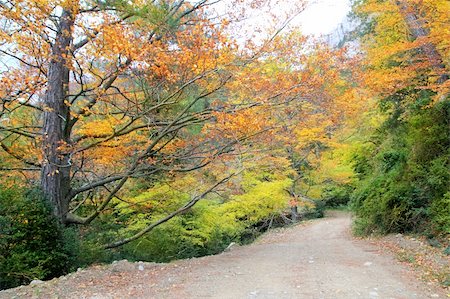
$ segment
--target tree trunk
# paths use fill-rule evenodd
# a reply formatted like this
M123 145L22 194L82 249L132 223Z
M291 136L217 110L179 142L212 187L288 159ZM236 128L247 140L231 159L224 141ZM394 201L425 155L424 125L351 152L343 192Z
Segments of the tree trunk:
M43 163L41 174L41 186L45 195L50 201L53 207L54 213L61 223L65 223L69 207L70 179L70 160L68 151L70 140L70 132L68 132L67 123L69 120L69 107L64 103L68 95L69 73L68 63L67 59L72 41L72 30L74 21L72 12L65 9L62 13L61 18L59 23L60 27L57 33L52 49L52 55L48 71L48 87L44 98L43 131L43 140L42 144L43 158Z
M295 206L291 206L291 216L292 222L298 222L299 220L298 208L295 204Z

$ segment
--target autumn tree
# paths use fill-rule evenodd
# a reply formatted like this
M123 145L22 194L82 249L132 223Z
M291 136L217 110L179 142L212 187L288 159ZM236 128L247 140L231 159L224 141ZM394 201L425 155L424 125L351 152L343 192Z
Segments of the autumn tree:
M265 163L279 159L278 164L283 159L291 164L286 169L292 184L285 190L291 197L291 203L295 209L296 203L314 205L306 196L308 189L304 187L310 182L309 171L317 166L322 152L336 145L335 133L347 120L357 117L362 110L363 98L354 87L353 78L359 76L355 68L355 59L350 59L345 48L335 49L321 43L309 43L308 39L297 32L293 31L274 38L264 58L249 64L246 69L239 72L242 79L236 82L237 86L233 87L234 82L230 83L229 90L236 93L232 98L240 99L259 98L256 103L250 102L251 107L237 114L220 116L212 130L223 132L230 136L239 136L248 131L267 130L264 134L256 137L250 146L240 150L245 154L241 159L247 161L258 157L260 167L264 169Z
M2 71L1 147L9 156L3 158L3 170L14 171L39 172L41 188L52 203L56 215L62 223L89 223L102 211L130 178L147 176L166 171L188 171L209 163L213 157L226 149L223 144L211 146L212 155L205 155L199 144L183 147L180 135L211 117L209 106L211 95L222 87L230 78L228 67L232 60L232 44L220 32L220 25L213 25L203 10L210 5L208 1L189 2L181 1L146 2L115 1L111 2L79 1L1 1L2 25L1 37ZM101 189L106 192L96 209L86 217L75 216L74 210ZM25 174L29 178L39 178L34 175Z
M376 100L380 109L366 121L378 119L370 136L359 136L363 142L358 145L354 155L354 169L357 176L356 189L352 196L352 202L357 218L355 228L360 233L367 234L375 231L383 233L413 231L432 236L447 236L449 231L449 177L448 168L450 162L448 152L449 144L448 131L450 84L448 79L450 71L449 65L450 53L448 29L450 25L449 11L450 5L448 1L432 0L414 1L378 1L366 0L356 3L354 10L361 21L360 32L364 75L360 81L370 101Z
M449 85L448 76L449 78L448 62L450 58L447 27L450 21L448 13L450 7L448 1L433 0L395 1L369 1L362 1L355 6L355 11L364 26L362 41L363 48L367 55L366 85L376 94L383 96L393 95L396 91L413 86L418 89L427 89L437 93L434 101L439 101L448 96Z
M245 68L255 61L263 60L270 44L286 23L282 24L266 42L241 50L226 33L227 20L222 18L210 19L209 8L214 2L161 1L157 2L125 1L100 2L94 1L1 1L2 24L0 52L2 56L1 127L2 169L7 176L20 173L29 181L39 181L42 189L52 204L56 215L63 224L88 224L104 211L131 179L144 178L151 180L168 173L192 171L208 165L223 154L234 151L236 145L272 128L269 123L264 124L263 107L281 95L299 93L295 80L273 82L265 81L265 94L244 96L231 91L245 85ZM215 134L203 126L208 122L216 127L227 118L238 120L240 116L246 122L238 123L240 134L231 136ZM250 1L253 8L262 4L258 1ZM227 129L233 128L233 124L228 122ZM195 198L186 208L200 199ZM259 79L253 74L254 83Z

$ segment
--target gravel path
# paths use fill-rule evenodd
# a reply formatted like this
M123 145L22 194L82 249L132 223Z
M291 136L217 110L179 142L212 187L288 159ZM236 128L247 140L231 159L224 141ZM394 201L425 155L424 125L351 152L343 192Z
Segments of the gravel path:
M416 280L410 270L400 264L391 256L365 240L357 240L351 237L349 230L351 219L346 213L336 213L330 217L301 224L291 228L272 231L252 245L232 248L231 251L218 255L163 264L118 262L112 265L95 267L47 282L0 292L0 298L181 298L334 298L368 298L372 299L385 298L447 298L444 291Z

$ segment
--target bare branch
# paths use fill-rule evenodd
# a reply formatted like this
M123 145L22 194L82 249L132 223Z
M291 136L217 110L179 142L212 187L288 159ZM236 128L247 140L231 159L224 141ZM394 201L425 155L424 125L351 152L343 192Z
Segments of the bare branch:
M0 171L41 171L41 169L40 168L36 168L30 167L31 168L21 167L0 167Z
M3 143L0 143L0 147L7 153L11 156L23 162L23 163L37 167L41 168L41 165L32 161L29 160L24 157L21 156L16 153L10 148Z
M218 186L230 180L237 173L232 173L232 174L224 178L217 182L201 194L193 198L182 207L163 218L151 224L139 232L132 236L104 246L105 249L110 249L118 247L133 241L141 237L152 230L156 227L168 221L174 217L190 209L199 201L215 190Z

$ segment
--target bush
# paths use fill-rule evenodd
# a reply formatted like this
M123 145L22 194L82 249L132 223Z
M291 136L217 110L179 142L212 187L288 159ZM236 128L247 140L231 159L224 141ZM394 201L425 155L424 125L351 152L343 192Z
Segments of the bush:
M243 173L240 192L223 197L212 194L199 202L190 210L173 218L162 225L157 227L150 233L116 250L121 257L131 260L142 260L160 262L167 262L172 260L195 257L219 253L225 249L231 242L242 243L247 243L252 241L271 225L276 217L287 209L290 197L286 190L292 183L290 179L264 172L256 173ZM167 215L167 211L173 210L181 206L189 200L189 194L182 190L195 183L195 177L187 176L171 184L157 184L149 190L133 198L129 198L126 202L121 202L116 205L114 213L123 221L121 229L105 230L104 237L112 240L132 234L153 222Z
M439 236L447 236L450 232L450 195L449 186L450 174L448 170L450 163L450 140L448 136L448 121L450 113L450 101L445 101L431 108L423 109L411 109L406 117L398 118L395 123L385 122L373 139L372 151L366 151L354 156L354 167L360 181L356 183L356 189L351 196L351 206L357 217L354 225L355 231L361 234L401 232L413 232Z
M324 217L325 210L326 208L326 204L324 201L320 200L315 200L314 203L314 207L305 212L305 218L307 219L311 219L320 218Z
M430 210L431 217L434 225L436 226L436 230L445 234L450 234L450 192L447 192L443 197L436 200L432 203Z
M141 260L159 262L168 262L175 259L180 259L196 257L219 253L229 245L232 241L233 235L227 233L229 223L217 212L218 203L211 203L204 201L197 204L191 211L175 217L163 225L157 227L150 233L135 241L125 245L121 248L122 258L126 258L130 260Z
M321 199L323 200L326 207L336 208L337 207L345 206L348 204L351 195L354 189L351 185L347 184L337 184L333 185L327 185L322 192Z
M67 273L70 267L70 259L69 248L65 246L64 237L74 233L68 231L66 235L62 228L52 214L50 207L38 190L27 191L2 187L0 185L0 289L9 288L28 283L34 279L49 279Z

